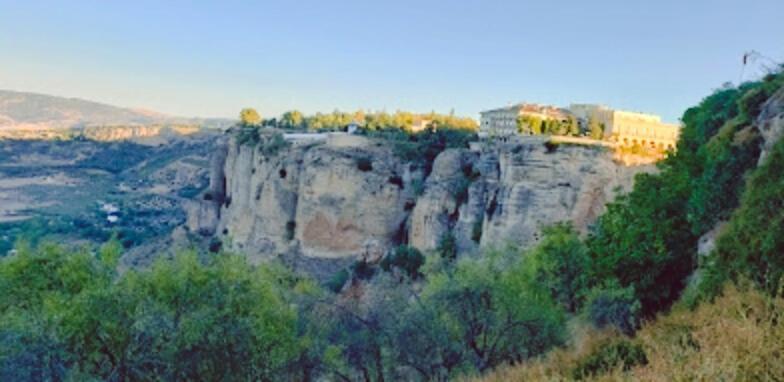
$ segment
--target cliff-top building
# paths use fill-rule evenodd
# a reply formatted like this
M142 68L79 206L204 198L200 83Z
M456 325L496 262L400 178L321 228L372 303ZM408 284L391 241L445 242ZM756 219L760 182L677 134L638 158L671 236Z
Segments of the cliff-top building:
M570 113L566 110L552 106L525 103L515 105L481 112L480 125L480 131L486 135L491 136L510 136L518 133L518 128L517 123L518 117L523 116L537 117L541 120L557 120L562 121L567 120Z
M507 107L480 112L480 132L485 136L510 136L518 133L517 119L522 116L530 116L545 120L555 119L565 121L571 116L579 120L582 126L586 126L593 119L604 127L604 139L614 142L621 146L640 146L648 148L671 149L675 147L680 131L680 126L662 122L660 117L652 114L615 110L603 105L589 104L572 104L567 110L556 107L524 103Z
M680 134L680 125L664 123L658 115L618 110L614 110L604 105L586 104L572 104L569 109L577 118L586 121L593 118L604 126L604 139L609 140L623 146L633 146L637 145L649 148L670 149L674 148Z

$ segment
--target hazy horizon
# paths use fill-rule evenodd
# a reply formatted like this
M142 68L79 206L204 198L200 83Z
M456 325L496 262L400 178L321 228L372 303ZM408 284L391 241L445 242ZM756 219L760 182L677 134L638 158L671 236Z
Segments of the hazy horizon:
M194 5L183 2L162 3L147 1L126 4L77 1L66 3L39 1L16 3L0 0L0 35L11 38L0 38L0 89L49 94L186 117L212 117L235 118L240 107L253 107L269 118L294 108L307 113L355 109L455 113L476 118L481 110L523 101L560 105L588 102L663 115L664 120L676 121L686 107L696 104L706 93L728 81L738 83L742 72L741 59L745 51L755 50L775 61L784 59L784 25L778 19L784 10L784 2L770 0L750 2L732 1L658 2L654 4L629 4L619 1L583 2L433 1L423 4L411 1L377 4L353 1L246 4L237 1ZM759 75L762 59L746 69L744 80Z

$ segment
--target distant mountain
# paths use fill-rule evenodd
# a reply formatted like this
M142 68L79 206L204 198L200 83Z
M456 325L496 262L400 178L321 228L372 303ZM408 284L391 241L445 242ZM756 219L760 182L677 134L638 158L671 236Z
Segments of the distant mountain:
M89 126L129 125L182 124L205 125L211 127L219 127L229 125L233 121L226 119L206 119L174 117L151 111L123 108L76 98L68 98L34 93L0 90L0 129L34 129L75 128Z

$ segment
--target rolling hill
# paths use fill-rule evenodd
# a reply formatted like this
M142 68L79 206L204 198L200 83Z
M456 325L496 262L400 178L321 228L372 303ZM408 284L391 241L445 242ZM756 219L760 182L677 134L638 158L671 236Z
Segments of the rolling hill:
M34 93L5 90L0 90L0 129L63 129L90 126L133 125L178 124L202 125L213 127L223 126L232 123L229 119L206 119L174 117L152 111L129 109L76 98L70 98Z

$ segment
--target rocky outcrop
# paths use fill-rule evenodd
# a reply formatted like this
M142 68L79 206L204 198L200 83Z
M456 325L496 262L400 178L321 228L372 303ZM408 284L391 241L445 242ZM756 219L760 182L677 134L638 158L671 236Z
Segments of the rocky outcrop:
M475 166L479 158L478 154L466 150L450 149L441 153L434 162L432 171L424 185L424 192L417 200L410 219L410 225L409 244L422 250L435 250L448 233L453 232L460 223L465 223L469 224L479 218L481 211L472 210L473 213L467 213L471 208L462 208L464 203L468 198L468 194ZM470 245L467 241L462 247Z
M763 106L760 114L757 119L756 123L763 138L763 144L762 151L759 158L759 164L762 164L775 143L779 141L784 135L784 89L781 89L769 98Z
M470 149L448 149L436 158L429 174L397 158L385 142L355 137L295 143L274 153L264 153L263 145L239 144L234 138L225 144L225 160L219 159L212 177L209 200L200 200L191 212L190 229L205 234L216 233L229 247L247 254L256 261L280 255L322 261L357 259L378 260L383 253L400 244L409 244L425 251L436 249L445 238L451 238L461 254L508 243L525 246L535 243L543 226L565 220L584 230L595 220L618 190L630 188L635 173L654 170L652 166L624 166L613 161L612 153L601 148L565 144L553 145L544 138L532 138L505 144L481 143Z
M413 191L409 188L413 176L407 164L397 160L388 148L362 140L349 141L343 140L297 144L271 155L252 145L243 145L233 140L227 144L227 154L222 174L216 174L217 178L225 179L225 189L217 231L232 248L244 252L256 260L293 252L308 258L331 259L353 257L396 245L405 235L407 214L414 202Z
M496 247L511 244L525 247L537 242L542 227L562 221L570 221L582 232L604 211L606 203L612 200L616 193L631 188L634 175L642 171L653 171L653 166L622 166L613 161L612 154L603 148L577 145L548 145L546 138L532 138L516 143L487 146L478 153L443 152L437 159L425 193L418 201L411 219L411 244L425 250L435 249L441 239L451 234L461 252L469 251L479 247ZM460 188L465 186L466 179L469 183L465 192ZM448 166L447 172L439 170Z
M211 156L209 168L209 185L206 191L199 197L195 199L186 201L183 205L187 215L186 227L193 232L199 233L204 236L211 236L215 234L220 221L220 210L225 198L226 178L224 168L228 152L228 147L225 139L220 139L216 145L216 149Z

